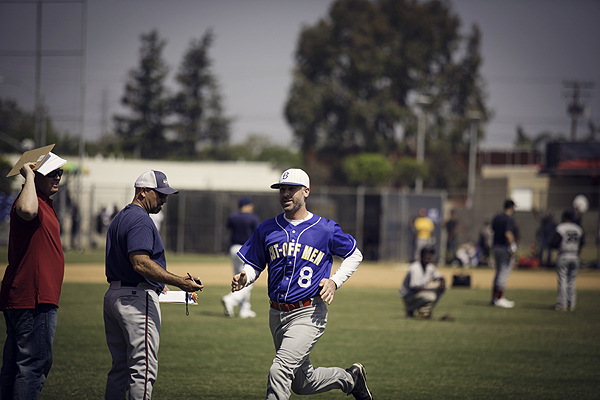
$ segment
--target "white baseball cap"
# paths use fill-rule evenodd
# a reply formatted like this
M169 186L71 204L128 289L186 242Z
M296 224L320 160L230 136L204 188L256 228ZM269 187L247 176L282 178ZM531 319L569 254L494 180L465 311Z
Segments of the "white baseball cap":
M169 195L172 194L177 194L178 190L171 188L168 183L166 175L163 172L151 170L146 172L139 176L134 185L134 187L144 187L155 190L163 194Z
M304 186L310 189L310 182L309 177L307 173L301 169L292 168L283 172L278 183L275 183L270 186L273 189L279 189L281 185L285 185Z

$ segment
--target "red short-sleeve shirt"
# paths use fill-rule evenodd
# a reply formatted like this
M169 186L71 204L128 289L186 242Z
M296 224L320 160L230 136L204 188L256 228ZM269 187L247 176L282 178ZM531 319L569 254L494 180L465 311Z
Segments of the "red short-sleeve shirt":
M9 264L5 272L0 291L0 310L9 309L31 309L42 303L58 305L64 274L64 258L60 236L60 227L56 213L52 205L53 201L38 194L38 214L32 221L25 221L16 214L16 200L11 209L8 257Z

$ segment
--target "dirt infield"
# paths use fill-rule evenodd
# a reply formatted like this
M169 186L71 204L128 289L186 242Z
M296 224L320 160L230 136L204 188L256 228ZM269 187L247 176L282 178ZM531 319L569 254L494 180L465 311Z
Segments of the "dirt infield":
M387 264L363 263L355 273L353 277L344 284L348 287L395 288L399 288L408 268L408 264ZM229 264L221 263L185 264L175 263L168 266L169 271L184 277L188 272L199 277L205 285L230 285L232 269ZM507 284L507 288L514 289L556 289L556 273L552 270L541 269L535 270L524 270L518 269L513 271ZM106 282L103 264L67 264L65 270L65 282L82 282L99 283ZM494 276L494 270L489 268L464 269L440 268L448 284L451 285L453 275L466 274L471 276L471 288L491 288L492 281ZM581 290L600 290L600 270L594 269L581 269L577 281L577 288ZM256 284L260 286L266 286L266 280L264 273Z

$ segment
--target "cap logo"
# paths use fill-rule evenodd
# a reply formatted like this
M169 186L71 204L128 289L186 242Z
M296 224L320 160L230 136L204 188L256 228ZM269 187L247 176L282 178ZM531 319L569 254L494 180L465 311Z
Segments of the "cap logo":
M285 171L282 177L283 179L287 179L289 175L289 172L286 171L286 173Z
M168 186L168 184L167 179L163 179L162 183L164 184L162 185Z

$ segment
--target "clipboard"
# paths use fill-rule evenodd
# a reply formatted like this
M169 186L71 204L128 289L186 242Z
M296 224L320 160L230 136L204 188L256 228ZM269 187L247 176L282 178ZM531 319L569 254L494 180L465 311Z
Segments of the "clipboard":
M27 163L36 163L36 167L33 169L36 170L40 166L42 161L46 158L52 149L54 148L55 144L52 144L47 146L27 151L23 154L11 170L6 177L16 176L14 175L20 174L20 169Z

